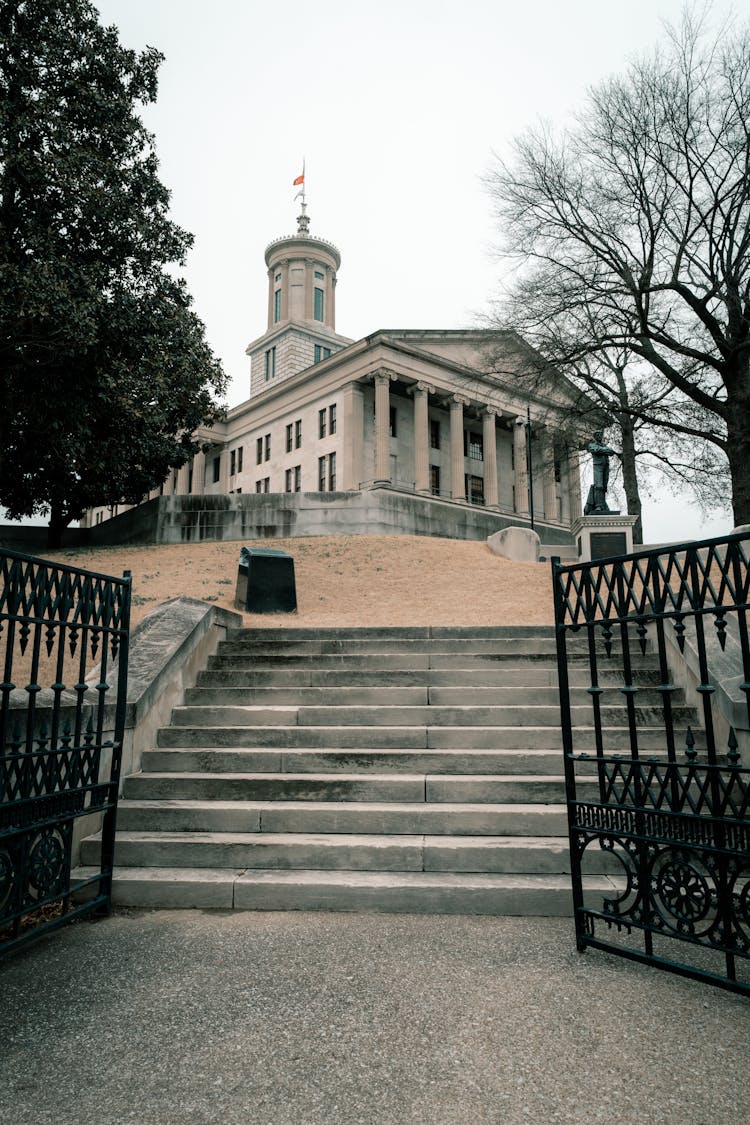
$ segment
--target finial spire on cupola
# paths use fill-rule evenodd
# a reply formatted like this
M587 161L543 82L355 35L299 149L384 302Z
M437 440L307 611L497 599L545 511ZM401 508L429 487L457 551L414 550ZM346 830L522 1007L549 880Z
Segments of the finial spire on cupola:
M294 179L293 186L300 186L300 190L294 198L302 198L300 215L298 217L298 224L297 233L302 236L309 237L309 226L310 220L307 214L306 201L305 170L305 160L303 157L303 169L301 174Z

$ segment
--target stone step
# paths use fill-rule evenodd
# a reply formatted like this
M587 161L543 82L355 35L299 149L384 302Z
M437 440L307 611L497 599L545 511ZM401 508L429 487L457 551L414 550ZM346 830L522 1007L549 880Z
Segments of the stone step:
M461 655L468 649L475 654L494 653L513 655L526 653L555 655L556 651L554 635L546 637L489 639L477 638L448 637L434 640L382 638L340 640L328 639L318 636L304 640L277 641L229 639L221 642L218 651L221 656L247 655L262 657L267 654L314 656L330 654L349 654L353 655L426 653L439 652L453 656Z
M468 774L519 774L560 775L562 767L562 752L545 750L446 750L422 751L391 749L328 750L306 749L292 750L202 749L174 748L145 751L142 760L142 772L177 773L181 772L238 773L284 773L361 772Z
M263 668L253 666L199 672L197 686L203 688L235 688L288 687L311 688L398 687L447 687L552 688L557 695L557 666L550 662L545 668L542 664L524 667L496 667L436 669L395 668L375 670L368 668L351 669L344 667L322 669L311 666L300 668L273 667ZM651 689L661 681L658 668L641 670L638 677L638 684ZM575 691L587 689L592 681L584 668L570 674L570 685ZM600 669L600 684L615 690L623 682L619 676Z
M362 653L293 654L285 655L275 650L263 655L246 653L228 654L221 652L208 658L208 670L298 668L335 669L339 668L376 670L401 669L467 669L491 666L521 667L525 664L542 666L556 669L556 655L552 652L520 652L511 650L502 654L494 650L479 652L465 648L456 654L442 651ZM653 656L632 655L631 666L636 671L658 668L657 662ZM582 652L570 654L569 663L574 671L588 668L588 657ZM603 670L607 659L602 653L601 662Z
M390 638L436 640L444 637L457 638L494 638L533 637L554 638L554 628L549 625L486 625L482 626L354 626L322 628L296 627L281 627L243 628L229 631L228 638L235 640L273 640L278 642L321 638L334 639L347 639Z
M297 726L304 727L423 727L548 727L560 726L559 705L522 704L515 705L481 706L401 705L317 706L313 705L268 707L251 705L181 706L173 709L172 725L182 727L220 726L239 727ZM600 708L601 723L607 727L627 724L627 710L623 701L616 704L601 703ZM590 702L584 705L573 704L570 709L572 726L587 726L593 724L593 710ZM661 708L636 706L635 713L639 724L656 725L662 715ZM686 725L693 719L694 710L678 706L672 708L672 719L675 724Z
M572 914L571 882L567 875L514 875L493 873L301 871L244 871L222 869L149 867L145 868L115 868L112 899L116 905L139 907L269 910L315 910L540 916L564 916ZM587 877L583 888L589 893L612 897L617 887L607 875ZM77 868L73 874L75 879L94 876L95 868Z
M449 749L562 750L562 736L559 727L496 727L462 726L452 727L326 726L210 727L175 726L160 729L156 735L159 748L192 747L209 751L213 748L234 748L257 749L270 747L289 750L301 748L338 749ZM642 754L660 753L666 746L665 731L660 728L639 728L638 743ZM628 727L609 727L604 733L604 748L607 753L627 753L629 745ZM592 727L576 728L576 752L594 753L596 748L595 733ZM676 746L685 746L685 731L678 728L675 732ZM696 748L701 751L705 742L702 732L695 731Z
M488 872L521 874L570 873L569 842L561 837L385 835L248 832L176 832L120 831L117 837L115 861L117 867L164 867L260 869L283 869ZM83 864L96 864L99 855L101 833L84 840L80 859ZM608 852L600 851L593 856L599 866L589 874L615 874L618 864Z
M410 705L449 706L532 705L558 706L559 694L556 686L474 686L470 687L413 685L311 687L290 685L284 686L200 686L186 690L184 702L189 706L263 706L339 706ZM659 693L643 687L632 696L638 707L661 707L662 699ZM600 704L624 707L625 697L621 690L613 687L599 694ZM572 687L570 693L571 702L577 706L591 705L591 693L584 687ZM672 707L680 702L672 693Z
M303 773L163 773L151 772L131 775L125 781L123 791L124 797L144 800L183 799L228 799L274 801L383 801L442 803L517 803L537 804L556 803L564 800L564 781L562 776L472 774L468 775L441 774ZM597 790L596 778L579 779L577 788L581 799L591 799Z
M256 800L191 800L172 798L164 800L121 799L118 811L118 831L193 832L242 832L380 834L409 835L413 834L491 836L497 835L563 837L567 839L568 825L565 804L540 804L536 805L403 802L291 802L267 802Z

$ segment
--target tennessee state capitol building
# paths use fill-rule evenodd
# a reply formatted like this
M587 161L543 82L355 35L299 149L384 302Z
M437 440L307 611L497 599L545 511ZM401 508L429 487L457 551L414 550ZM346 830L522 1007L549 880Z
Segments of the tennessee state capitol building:
M531 449L534 517L543 543L571 543L571 526L581 513L578 449L568 448L555 429L569 391L563 379L550 380L548 389L520 376L530 361L530 349L512 332L493 338L493 362L488 361L487 334L476 330L380 330L356 342L336 332L336 287L341 258L336 246L311 234L304 201L296 233L272 241L264 253L268 274L267 329L246 348L250 359L250 397L229 412L225 422L195 434L205 450L176 472L137 509L92 509L85 522L90 527L111 519L112 541L145 538L163 542L210 538L247 538L334 533L411 533L478 539L508 525L530 526L530 504L527 447Z

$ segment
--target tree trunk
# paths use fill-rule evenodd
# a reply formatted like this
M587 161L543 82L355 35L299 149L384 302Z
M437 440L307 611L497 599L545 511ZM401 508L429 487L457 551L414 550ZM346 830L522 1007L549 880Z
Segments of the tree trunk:
M632 425L627 421L621 423L622 449L621 457L623 474L623 483L625 492L628 514L638 517L633 527L633 543L639 545L643 544L642 517L642 508L636 469L636 457L634 431Z
M53 503L51 507L48 527L47 540L47 545L48 549L56 549L62 546L62 535L70 520L70 518L61 504Z
M734 526L750 525L750 357L742 362L739 370L733 371L731 381L727 381L728 388L726 422L727 428L727 439L726 452L729 464L732 490L732 503Z

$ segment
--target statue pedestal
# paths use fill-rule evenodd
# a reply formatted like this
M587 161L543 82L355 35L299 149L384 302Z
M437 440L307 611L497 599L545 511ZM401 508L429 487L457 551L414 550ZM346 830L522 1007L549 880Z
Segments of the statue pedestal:
M638 517L613 512L602 515L585 515L577 519L571 528L577 542L579 562L587 562L618 555L630 554L633 550L633 538L632 529Z

